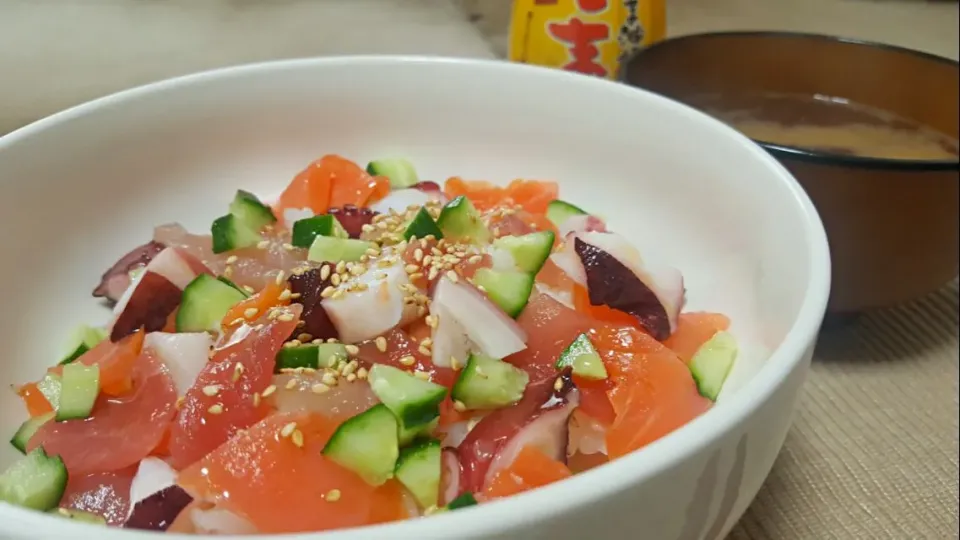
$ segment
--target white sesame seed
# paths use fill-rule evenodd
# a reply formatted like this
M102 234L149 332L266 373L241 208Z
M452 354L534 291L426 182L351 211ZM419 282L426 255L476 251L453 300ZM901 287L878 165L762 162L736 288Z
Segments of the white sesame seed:
M234 382L238 381L244 372L245 369L243 365L239 363L235 363L232 378Z
M325 280L329 278L331 271L331 270L330 266L325 264L321 267L320 272L320 278L321 280Z
M234 255L232 255L227 258L225 262L227 265L231 265L237 262L238 261L238 257Z
M336 502L341 499L341 494L340 490L336 489L332 489L327 492L323 499L329 502Z
M279 297L278 295L279 300L284 301L290 299L292 296L290 289L285 289L280 293Z
M405 355L399 359L399 363L402 365L407 366L411 366L415 364L416 360L414 356L410 355Z
M217 403L215 404L210 406L207 410L207 412L214 415L218 415L222 413L224 409L222 405L223 404Z
M336 386L338 382L337 380L337 376L332 373L328 371L323 374L321 380L325 385L330 386Z
M437 315L428 315L425 319L425 321L430 328L436 329L438 325L439 320Z
M416 371L412 374L417 378L422 380L429 381L430 379L430 373L429 373L425 371Z
M252 400L254 407L259 407L259 406L261 402L261 394L255 392L252 396Z
M357 371L356 375L359 379L363 380L367 379L368 375L369 374L367 369L363 367L360 367Z
M331 284L334 286L338 286L341 282L341 278L340 274L332 274L330 277Z
M457 358L453 357L451 357L450 362L450 367L455 371L459 370L462 367L460 362Z
M380 352L386 352L387 348L387 339L383 336L378 336L375 340L375 344L377 348Z
M221 388L217 385L207 385L202 388L202 392L207 396L211 397L216 396L219 392Z
M223 271L222 275L227 278L231 277L233 273L233 267L231 266L226 266Z
M273 394L277 389L276 385L271 384L263 390L262 394L261 392L262 397L267 397Z
M291 244L287 243L283 243L282 246L284 250L291 251L296 248Z
M464 403L458 400L454 400L453 403L453 407L455 411L459 412L463 412L467 409Z
M344 346L345 349L348 354L353 355L357 355L359 352L359 347L356 347L358 346L351 344L349 344Z
M553 386L555 391L560 392L563 388L564 384L562 379L558 377L555 381L554 385Z
M289 379L285 385L285 389L292 390L297 384L297 380L292 378L290 379Z
M290 322L294 320L294 316L292 314L288 313L284 313L284 314L277 316L277 320L284 322Z
M311 386L311 392L318 394L322 394L328 392L331 388L325 384L321 383L317 383Z
M339 289L332 294L331 299L338 299L344 296L344 291Z
M291 436L291 440L295 446L302 448L304 445L304 438L302 432L299 430L294 430Z
M259 313L259 309L254 307L249 308L245 309L243 313L245 318L250 319L254 318Z
M323 298L330 298L336 291L335 287L329 286L322 290L320 296Z
M281 437L288 437L296 430L297 426L296 422L289 422L283 426L280 432Z

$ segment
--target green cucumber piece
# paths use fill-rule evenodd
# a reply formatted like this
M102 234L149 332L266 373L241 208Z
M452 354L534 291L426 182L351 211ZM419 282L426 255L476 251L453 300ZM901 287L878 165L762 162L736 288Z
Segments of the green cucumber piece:
M229 212L255 232L259 232L264 226L276 222L277 220L270 207L261 202L256 196L249 192L242 190L237 190L234 198L229 207Z
M211 228L213 253L219 253L254 246L261 241L260 231L265 226L277 221L271 209L260 201L257 197L250 193L239 189L230 205L230 213L215 220Z
M31 418L24 422L16 432L10 442L16 448L22 453L26 453L27 445L30 439L36 432L42 426L55 417L55 412L51 412L35 417Z
M720 331L700 347L690 361L689 368L701 395L715 402L725 381L730 372L738 354L738 344L730 332Z
M548 205L546 215L547 219L557 227L560 227L568 218L581 215L585 215L588 213L577 206L561 200L553 200Z
M418 176L412 163L403 158L385 158L369 162L365 171L374 176L384 176L389 179L391 188L398 189L411 187L419 182Z
M217 254L237 249L255 246L263 239L257 230L252 228L245 224L236 216L232 214L228 214L215 219L211 227L212 243L212 251Z
M23 507L41 511L47 511L57 506L62 498L68 479L67 469L59 456L51 457L39 446L21 458L0 475L0 501Z
M72 332L69 338L67 351L69 351L59 363L61 366L72 362L94 347L106 338L107 334L105 330L101 328L92 327L87 325L81 325Z
M345 345L337 343L324 343L320 344L306 344L293 347L282 347L276 356L276 370L304 368L318 369L335 367L341 361L346 361L348 357Z
M483 355L474 353L469 358L453 387L451 393L453 399L462 403L467 409L476 410L494 409L511 405L521 399L529 379L526 372L506 362Z
M445 237L455 241L464 241L468 238L470 242L481 244L487 243L492 235L483 222L480 214L466 196L461 195L448 202L442 209L437 221L438 226Z
M180 307L177 312L176 319L176 331L182 333L207 331L218 332L223 318L229 309L247 297L246 293L208 274L200 274L183 289Z
M54 410L59 409L60 398L62 391L62 381L60 375L53 373L47 373L41 381L37 383L37 387L51 405Z
M64 366L61 379L62 387L59 406L56 411L56 421L62 421L87 418L92 410L99 392L100 374L99 365L89 366L79 363L72 363Z
M586 333L579 335L560 355L555 367L560 370L571 366L573 374L583 378L594 380L605 380L608 375L602 360Z
M323 236L337 238L347 238L350 236L334 215L326 214L298 220L293 224L292 231L291 244L297 247L308 248L312 246L314 239L318 236Z
M400 452L395 471L395 475L398 481L406 487L423 509L434 507L438 506L441 475L441 444L439 440L428 439L404 449Z
M320 262L355 262L360 260L368 249L375 247L374 243L356 239L342 238L323 236L316 236L309 248L307 259L311 261Z
M390 409L404 428L409 430L430 423L439 416L439 405L446 395L446 388L433 382L422 380L410 373L385 364L375 364L369 371L368 380L372 390L383 404Z
M424 238L432 236L438 240L444 238L444 234L425 208L421 208L407 226L403 234L404 239L409 240L411 237Z
M49 513L64 518L86 523L102 525L106 525L107 523L105 518L99 515L89 512L79 510L63 508L56 508L49 510Z
M399 454L398 431L399 424L392 412L384 404L379 404L347 420L339 426L322 450L323 455L342 466L356 473L370 485L378 487L393 477L396 464Z
M217 280L223 283L228 285L244 295L245 299L246 298L250 297L250 293L243 289L235 283L229 279L223 276L218 276Z
M416 439L431 435L437 428L439 424L439 416L428 423L408 428L401 423L398 432L398 439L400 447L404 447L410 444Z
M539 231L520 236L505 236L497 239L492 244L495 248L504 249L512 255L519 270L533 275L537 274L552 251L555 236L552 231Z
M515 318L519 315L527 303L534 287L534 275L520 272L503 272L485 268L477 270L473 278L474 284L483 288L490 300L500 307L509 316Z
M447 509L454 510L466 507L477 505L477 502L473 494L469 492L465 492L454 499L447 504Z

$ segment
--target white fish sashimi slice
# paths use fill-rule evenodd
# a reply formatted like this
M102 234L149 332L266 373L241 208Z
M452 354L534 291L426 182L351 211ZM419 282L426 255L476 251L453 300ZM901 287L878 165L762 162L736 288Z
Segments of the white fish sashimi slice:
M392 191L385 197L370 206L371 209L379 213L384 214L390 213L391 210L402 213L410 206L421 206L435 199L431 194L419 189L411 189L409 188Z
M322 381L320 374L304 373L284 373L273 376L273 385L278 389L270 395L266 402L281 412L307 411L323 414L332 418L347 418L362 413L380 401L367 382L362 380L350 381L344 379L321 394L314 391L314 386Z
M435 286L432 305L437 305L440 318L433 332L434 344L438 339L453 342L459 338L448 333L462 332L473 346L485 355L495 358L503 358L526 348L527 336L521 327L511 318L470 285L460 282L455 283L446 277L442 277ZM453 319L458 325L440 328L444 317Z
M193 333L175 333L151 332L145 337L144 347L154 351L167 367L173 380L179 395L184 395L188 389L192 387L198 375L208 361L208 355L213 343L212 338L207 332Z
M341 341L347 343L357 343L376 338L393 328L410 322L416 318L416 306L405 303L404 299L411 294L403 290L412 285L399 257L388 255L396 260L393 264L385 268L371 262L368 270L359 276L340 284L338 289L344 292L337 298L332 297L324 299L321 304L338 332ZM361 284L361 289L349 290L356 284Z
M175 484L177 473L171 466L161 459L156 457L146 457L140 463L130 486L130 497L129 514L138 503L159 492Z

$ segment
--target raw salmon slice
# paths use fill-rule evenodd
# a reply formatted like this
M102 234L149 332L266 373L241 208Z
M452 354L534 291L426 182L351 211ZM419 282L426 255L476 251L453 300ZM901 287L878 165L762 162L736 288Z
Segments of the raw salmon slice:
M485 498L490 499L505 497L540 487L570 477L572 472L566 465L548 456L536 447L526 446L519 453L511 465L497 473L484 492Z
M664 345L674 351L680 359L688 364L698 349L718 332L728 330L730 323L729 318L723 314L703 312L690 312L679 315L677 329L668 339L664 341Z
M687 367L675 353L647 334L628 327L615 328L610 327L597 330L592 338L615 385L607 394L616 416L607 431L606 440L607 452L610 458L616 458L642 447L687 423L709 409L712 403L701 396Z
M196 499L214 503L247 519L262 533L279 533L317 531L358 526L407 517L402 502L401 492L393 481L374 489L358 476L322 456L322 448L337 427L337 422L318 414L297 412L274 414L242 432L201 460L180 473L178 483ZM292 422L299 433L285 436L280 432Z

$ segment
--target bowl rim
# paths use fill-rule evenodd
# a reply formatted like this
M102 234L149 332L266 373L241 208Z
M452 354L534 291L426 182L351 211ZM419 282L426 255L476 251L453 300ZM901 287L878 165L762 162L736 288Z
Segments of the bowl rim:
M225 537L240 540L245 538L318 540L322 539L361 540L373 537L446 538L450 530L464 530L491 535L537 521L546 521L577 506L594 503L677 466L740 427L745 418L759 410L806 359L815 342L826 309L831 279L830 257L826 233L814 205L801 186L783 165L747 138L720 121L675 100L616 82L555 69L494 60L417 55L355 55L291 59L245 64L198 72L131 88L66 109L0 137L0 155L16 141L28 139L75 119L95 114L100 110L122 105L133 106L140 98L216 81L267 76L278 73L351 67L361 64L376 66L403 64L429 69L468 69L494 76L548 79L556 84L590 86L598 93L621 94L627 99L652 102L677 114L691 117L719 135L739 140L745 151L767 164L771 181L776 181L793 201L803 229L808 256L807 281L802 284L805 294L791 327L757 373L724 403L644 448L597 468L551 485L505 499L421 520L409 520L365 527L318 532ZM79 523L0 503L0 522L8 529L39 531L44 537L85 538L100 540L126 540L155 538L154 533ZM196 535L171 535L171 540L193 540Z
M726 37L745 37L770 39L797 38L819 41L832 42L840 46L851 46L872 48L907 54L916 57L922 61L929 61L949 65L960 70L960 61L927 52L896 45L868 40L834 35L794 31L758 30L748 31L717 31L687 34L662 40L640 49L631 54L623 63L618 75L618 81L633 86L627 82L628 67L645 53L668 47L679 42ZM953 160L923 160L852 156L773 143L757 139L750 139L777 157L828 165L834 165L875 170L894 170L923 172L960 170L960 156Z

